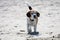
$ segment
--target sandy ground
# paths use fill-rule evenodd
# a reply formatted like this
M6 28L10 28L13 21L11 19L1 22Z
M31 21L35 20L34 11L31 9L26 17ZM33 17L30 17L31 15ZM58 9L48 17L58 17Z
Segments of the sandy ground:
M26 4L24 3L26 2L30 3L30 4L33 8L33 9L38 11L38 13L39 11L41 15L40 15L38 24L37 31L39 31L39 33L40 33L42 37L51 37L53 34L54 36L60 34L60 0L0 0L0 40L26 40L26 34L25 36L26 32L27 34L26 25L27 27L26 22L27 24L26 19L26 14L28 10L29 12L29 10ZM59 39L54 39L57 40Z

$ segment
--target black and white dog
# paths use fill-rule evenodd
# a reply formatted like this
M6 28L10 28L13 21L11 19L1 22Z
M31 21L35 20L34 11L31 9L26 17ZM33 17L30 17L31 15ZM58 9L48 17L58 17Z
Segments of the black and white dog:
M37 33L36 32L37 25L38 21L38 17L40 16L40 13L32 9L32 7L28 5L29 10L26 15L27 17L27 28L28 34L32 34L32 27L31 29L32 25L34 27L33 31L34 30L33 34Z

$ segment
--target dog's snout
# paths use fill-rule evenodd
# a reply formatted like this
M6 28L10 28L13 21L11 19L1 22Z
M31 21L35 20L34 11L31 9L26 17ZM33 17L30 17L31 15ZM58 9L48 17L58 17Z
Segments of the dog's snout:
M30 21L35 21L33 19Z

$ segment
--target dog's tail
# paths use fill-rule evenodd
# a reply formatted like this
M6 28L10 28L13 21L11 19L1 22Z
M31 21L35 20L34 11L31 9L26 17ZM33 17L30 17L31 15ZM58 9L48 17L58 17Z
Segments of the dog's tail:
M32 7L28 4L30 3L26 2L27 6L28 6L29 10L32 10Z
M32 10L32 7L30 6L28 6L29 10Z

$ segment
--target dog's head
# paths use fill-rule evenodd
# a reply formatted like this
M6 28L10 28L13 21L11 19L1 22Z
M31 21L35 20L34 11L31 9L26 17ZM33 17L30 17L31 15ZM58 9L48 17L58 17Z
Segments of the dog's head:
M36 19L40 16L40 13L36 11L29 11L28 13L27 11L27 15L26 13L27 17L29 17L31 21L35 21L33 20Z
M28 16L30 20L33 21L35 20L33 19L37 19L40 15L40 13L34 10L32 10L32 7L28 5L28 7L30 11L28 11L26 15L27 15L27 18Z

